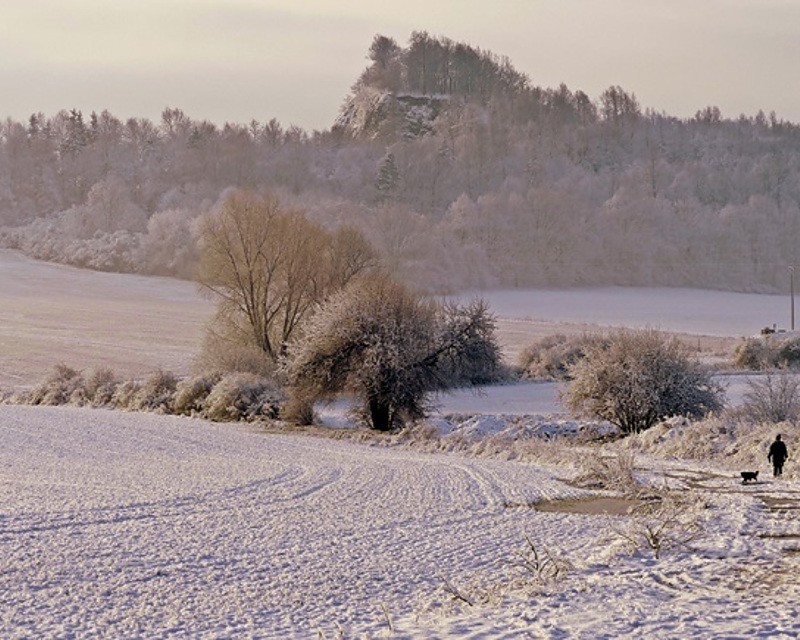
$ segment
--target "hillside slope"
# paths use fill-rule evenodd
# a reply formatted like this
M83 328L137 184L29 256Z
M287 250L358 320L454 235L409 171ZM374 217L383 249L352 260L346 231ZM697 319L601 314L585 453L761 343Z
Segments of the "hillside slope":
M143 376L161 368L185 375L199 350L204 325L214 309L212 303L201 297L194 283L174 279L105 273L51 264L27 258L17 252L0 250L0 357L0 389L30 386L39 381L60 362L77 369L108 367L121 376Z

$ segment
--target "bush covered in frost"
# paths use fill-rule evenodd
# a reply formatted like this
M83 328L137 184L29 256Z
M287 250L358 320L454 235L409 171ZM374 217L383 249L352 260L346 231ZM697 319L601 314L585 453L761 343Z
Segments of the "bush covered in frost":
M19 399L25 404L38 405L61 405L71 403L75 398L81 405L84 397L84 379L80 372L64 364L59 364L54 367L53 372L29 392L21 395Z
M598 336L586 335L568 337L562 333L542 338L524 348L518 359L518 365L524 377L534 379L547 379L564 380L569 379L569 368L584 356L588 344L604 339Z
M760 337L748 337L735 347L733 358L733 365L739 368L753 370L766 370L778 368L795 368L800 366L800 339L792 338L786 338L782 339L773 334Z
M87 402L93 406L102 406L111 404L114 393L119 382L113 371L107 368L98 368L91 371L85 376L84 389Z
M138 411L153 411L161 413L170 413L178 381L176 376L170 372L159 370L149 376L136 390L130 399L130 404L122 407Z
M127 380L118 384L114 391L111 400L111 406L118 408L132 408L134 404L134 400L137 396L141 387L141 382L134 380Z
M214 421L225 421L248 420L260 417L277 418L278 416L283 395L278 387L266 379L252 374L238 373L224 375L213 388L203 403L203 416Z
M251 374L211 374L180 380L171 372L158 370L142 381L136 380L119 381L112 371L104 368L91 371L85 376L79 371L60 363L36 388L3 399L11 403L43 405L105 406L120 409L197 416L216 421L254 420L262 417L274 419L279 415L285 397L279 386L271 379Z
M585 357L576 362L570 369L572 380L565 394L565 400L571 409L606 420L620 427L624 433L635 433L649 428L666 417L679 415L699 417L722 408L723 390L697 361L690 359L684 347L674 338L669 339L652 330L631 331L623 330L609 336L608 340L591 342L587 346Z
M176 387L172 405L174 413L184 415L202 415L203 409L207 398L222 376L218 374L207 375L194 377L184 379L178 382Z

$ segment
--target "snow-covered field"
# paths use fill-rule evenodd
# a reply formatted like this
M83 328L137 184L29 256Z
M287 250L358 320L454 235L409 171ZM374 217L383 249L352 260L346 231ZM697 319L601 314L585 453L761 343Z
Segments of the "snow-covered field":
M705 531L690 547L655 559L650 551L627 552L615 530L627 525L628 517L537 511L533 503L581 496L585 491L569 486L570 468L454 455L419 453L401 446L387 448L307 436L260 433L241 425L219 425L191 419L85 409L0 406L0 612L3 638L151 638L155 637L368 638L793 638L800 634L800 524L796 518L800 488L789 481L743 486L728 473L704 475L679 462L640 461L650 475L692 492L693 499L709 506L701 513ZM526 534L542 554L545 548L572 568L558 581L541 582L518 562L526 554ZM767 509L769 497L783 501L783 510ZM447 584L474 604L470 606L447 591Z
M757 334L765 325L787 328L790 322L791 310L789 295L771 295L681 288L599 287L586 289L550 290L511 290L465 293L461 298L484 297L492 309L499 317L570 323L591 323L596 325L647 328L687 334L717 336L740 336Z
M76 368L107 366L124 376L143 376L161 367L186 375L201 344L203 327L213 311L213 303L201 296L195 284L174 279L96 272L33 260L11 250L0 250L0 388L28 386L41 380L58 361ZM507 358L512 362L523 347L534 339L555 333L575 334L610 326L646 326L698 336L717 336L712 348L726 348L740 336L755 334L765 325L788 323L789 305L786 297L673 288L604 288L561 291L524 290L481 293L498 318L499 340ZM463 294L462 299L470 299L475 294Z
M201 296L193 283L172 279L97 272L32 260L15 251L0 250L0 388L29 386L39 381L59 362L78 369L107 366L124 376L142 376L162 367L185 375L200 346L203 326L213 309L212 303Z
M704 532L690 543L655 560L652 551L625 549L622 534L637 526L634 517L542 511L535 504L583 497L590 493L571 484L586 452L552 449L537 462L428 452L405 443L380 446L303 434L268 433L246 425L221 425L193 419L100 410L0 405L0 638L152 638L156 637L259 638L794 638L800 636L800 485L793 480L771 481L762 465L762 482L742 487L735 469L702 469L683 461L637 457L638 476L656 486L669 485L691 498ZM142 375L159 367L187 373L212 307L189 282L97 273L29 260L12 251L0 251L0 387L32 385L58 362L81 368L104 365L126 375ZM500 319L500 341L513 354L525 341L549 332L577 332L591 326L629 324L723 336L749 334L779 319L777 298L674 290L527 292L513 304L506 294L486 295ZM439 413L518 415L557 410L556 385L525 384L442 396ZM554 580L522 566L531 557L526 535L542 555L547 549L568 571ZM716 326L712 312L698 311L698 324L685 324L706 294L726 313ZM489 418L474 425L473 435L492 429ZM742 380L733 380L729 395L741 394ZM643 316L658 308L658 323ZM670 303L654 307L661 295Z

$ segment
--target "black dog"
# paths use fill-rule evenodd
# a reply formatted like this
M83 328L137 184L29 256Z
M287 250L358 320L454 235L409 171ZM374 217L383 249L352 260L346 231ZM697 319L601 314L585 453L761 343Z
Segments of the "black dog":
M756 482L758 477L759 471L751 472L744 471L740 473L742 478L742 483L745 484L751 481Z

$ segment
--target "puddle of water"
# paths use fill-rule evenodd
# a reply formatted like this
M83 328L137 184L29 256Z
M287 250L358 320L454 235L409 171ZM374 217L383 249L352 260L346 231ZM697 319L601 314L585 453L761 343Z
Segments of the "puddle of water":
M631 509L640 505L641 501L628 498L602 497L595 497L583 499L559 500L536 503L532 506L538 511L547 512L580 514L587 515L627 515Z

